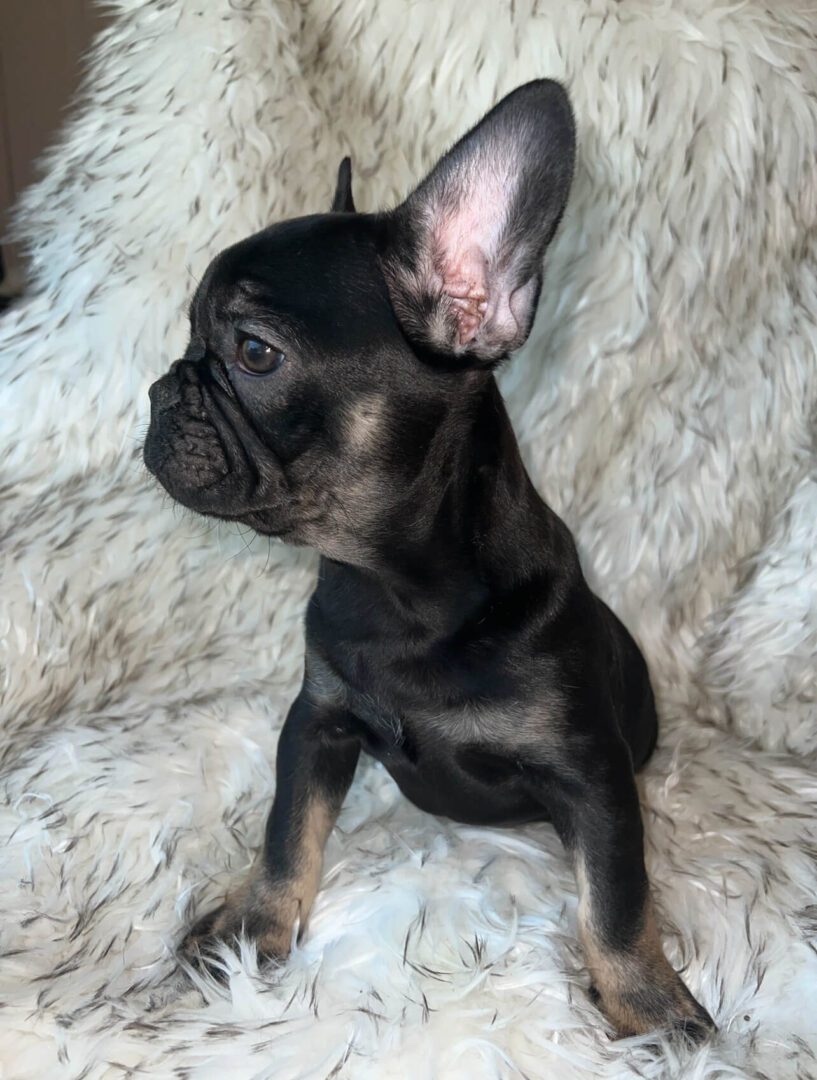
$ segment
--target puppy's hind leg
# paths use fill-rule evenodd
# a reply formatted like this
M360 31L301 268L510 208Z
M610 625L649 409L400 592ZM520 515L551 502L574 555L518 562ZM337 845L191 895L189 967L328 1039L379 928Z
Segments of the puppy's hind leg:
M648 1033L661 1028L684 1035L689 1041L700 1042L715 1028L707 1011L694 998L665 957L653 913L643 855L643 829L629 752L622 739L610 737L583 760L580 754L572 757L570 774L554 770L541 778L556 827L573 858L579 890L578 918L580 934L597 1001L620 1037Z

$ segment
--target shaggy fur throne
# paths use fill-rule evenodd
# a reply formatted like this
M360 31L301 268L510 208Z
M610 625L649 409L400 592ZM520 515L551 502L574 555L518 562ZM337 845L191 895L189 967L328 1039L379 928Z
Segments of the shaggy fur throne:
M817 489L814 452L817 320L817 58L813 4L793 2L551 0L463 4L458 0L115 0L119 18L98 40L84 97L18 217L33 258L33 291L0 321L2 468L2 806L0 810L0 1066L8 1078L157 1076L313 1078L817 1076L817 664ZM576 534L590 581L637 635L651 663L663 715L662 741L643 783L649 862L670 956L721 1026L717 1042L690 1053L643 1039L611 1042L590 1000L575 933L575 881L550 825L503 831L453 826L412 809L378 765L362 764L328 851L323 884L307 935L284 969L259 971L251 949L223 953L229 985L180 982L171 951L192 917L212 904L251 858L270 798L276 735L302 668L301 614L314 574L315 558L196 520L168 504L139 464L149 385L185 342L185 305L204 266L221 247L283 216L328 208L339 158L353 153L359 207L393 204L438 153L506 91L533 76L556 76L569 86L581 132L578 171L568 213L552 251L533 339L503 375L503 388L535 482Z

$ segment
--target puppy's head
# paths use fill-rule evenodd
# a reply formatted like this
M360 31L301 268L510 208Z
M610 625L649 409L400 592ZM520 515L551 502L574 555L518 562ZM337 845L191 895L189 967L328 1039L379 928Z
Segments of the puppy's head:
M151 389L151 421L144 451L146 465L175 499L201 513L243 522L262 533L312 545L332 556L352 559L350 547L381 526L388 510L431 470L445 468L445 441L464 429L467 406L493 366L528 338L541 285L543 255L562 215L572 175L575 139L572 115L565 91L552 81L524 85L503 100L447 154L402 205L387 214L357 214L353 206L348 159L342 164L332 211L280 223L224 251L211 263L192 301L190 342L184 355Z

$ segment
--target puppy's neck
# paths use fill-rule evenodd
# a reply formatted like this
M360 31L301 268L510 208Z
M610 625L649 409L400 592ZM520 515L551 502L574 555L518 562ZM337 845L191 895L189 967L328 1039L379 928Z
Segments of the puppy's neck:
M375 580L399 602L413 611L448 609L453 619L484 602L487 596L522 579L539 554L525 550L533 519L548 513L528 477L494 376L485 375L480 386L460 408L452 409L441 422L415 478L397 493L374 523L357 533L346 552L342 541L322 554L371 580Z

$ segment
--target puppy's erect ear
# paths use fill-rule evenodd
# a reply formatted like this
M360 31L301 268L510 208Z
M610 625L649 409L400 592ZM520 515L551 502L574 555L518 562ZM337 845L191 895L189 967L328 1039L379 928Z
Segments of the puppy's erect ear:
M342 159L339 167L336 188L330 212L356 212L352 193L351 158L347 156Z
M518 88L492 109L483 120L449 150L426 179L389 217L390 236L383 262L395 310L409 339L463 363L493 363L524 343L530 331L541 286L543 256L563 213L572 177L575 153L575 125L567 93L559 83L543 79Z

